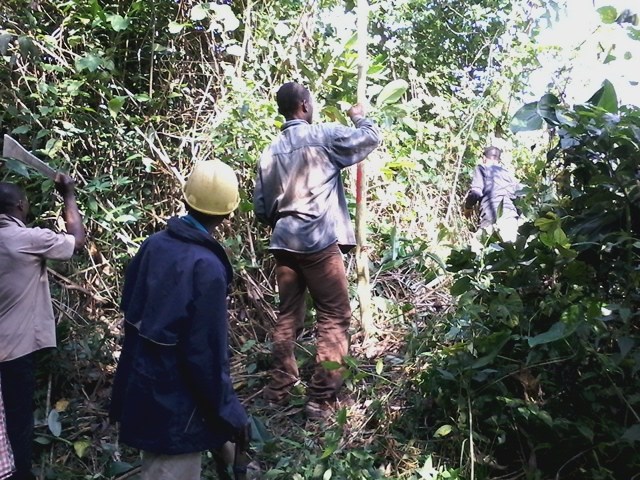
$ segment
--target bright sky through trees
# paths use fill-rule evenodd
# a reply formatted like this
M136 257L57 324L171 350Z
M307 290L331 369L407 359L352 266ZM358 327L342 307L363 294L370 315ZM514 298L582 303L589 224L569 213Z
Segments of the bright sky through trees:
M606 78L615 86L621 103L640 105L640 71L637 67L640 56L640 41L629 38L629 25L603 24L598 9L608 6L614 7L619 15L625 8L640 15L640 2L633 0L566 0L566 9L561 10L551 26L542 32L537 40L538 44L546 50L540 57L542 67L532 74L530 82L532 97L538 98L547 91L559 89L569 104L585 102L599 87ZM556 88L550 88L554 83Z

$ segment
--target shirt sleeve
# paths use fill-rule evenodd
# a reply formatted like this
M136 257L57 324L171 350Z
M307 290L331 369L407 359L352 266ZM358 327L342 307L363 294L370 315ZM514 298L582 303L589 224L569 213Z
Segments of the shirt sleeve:
M468 207L472 206L476 203L482 198L484 189L484 181L483 166L477 166L474 171L471 186L467 194L466 199L466 206Z
M29 228L26 233L24 245L18 250L23 253L39 256L46 259L53 260L67 260L72 257L75 249L75 239L72 235L64 233L56 233L49 229L37 228Z
M348 127L340 125L335 125L332 137L332 150L334 154L333 160L339 168L344 168L355 164L365 159L381 142L379 131L373 122L363 117L359 117L354 120L355 127Z
M513 197L516 198L521 197L525 195L525 192L522 190L526 188L524 184L519 181L514 177L513 179L514 183Z
M264 157L267 153L266 151L260 160L255 182L255 185L253 195L253 201L254 213L259 222L269 225L272 223L267 215L265 200L263 190L264 188L262 178L262 170L260 166Z
M185 360L185 371L188 376L190 385L204 412L215 422L222 420L226 425L236 429L242 428L249 421L244 408L234 392L230 373L228 349L228 328L226 296L227 288L226 278L222 266L202 261L196 265L194 272L194 298L189 313L190 323L185 332L183 341L179 343L182 349L182 356Z

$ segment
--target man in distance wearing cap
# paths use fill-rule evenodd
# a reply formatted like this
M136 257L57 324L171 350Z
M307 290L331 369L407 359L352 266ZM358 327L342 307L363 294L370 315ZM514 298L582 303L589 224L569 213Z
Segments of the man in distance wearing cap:
M495 227L504 242L515 242L518 231L518 211L513 202L517 191L523 187L508 169L503 166L501 159L501 150L493 145L484 149L482 163L475 168L470 189L467 194L465 201L465 208L469 209L479 202L480 206L480 227L483 232Z

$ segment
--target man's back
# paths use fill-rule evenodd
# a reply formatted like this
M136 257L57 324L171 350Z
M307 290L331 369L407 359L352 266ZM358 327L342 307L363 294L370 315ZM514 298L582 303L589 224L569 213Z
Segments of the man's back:
M360 117L356 122L356 128L347 127L337 124L324 124L310 125L306 121L295 119L286 122L280 135L260 158L254 203L256 215L263 221L273 226L273 232L270 248L299 252L311 252L318 251L336 242L348 246L356 244L346 204L346 199L340 176L340 170L363 160L379 143L378 131L369 120Z
M487 227L495 223L499 217L506 218L514 218L519 215L513 201L516 191L520 188L520 184L510 172L500 164L489 164L476 167L471 188L481 195L480 205L481 215L480 227Z
M336 124L313 125L314 101L308 89L295 82L286 82L276 93L278 111L287 119L281 134L265 152L259 162L253 201L256 218L272 227L271 247L276 263L275 271L279 290L279 313L272 335L273 359L269 383L262 394L267 401L282 405L287 403L293 387L299 379L299 370L294 351L297 332L305 317L307 290L315 303L317 325L317 344L314 371L307 388L309 398L304 409L307 415L315 418L330 415L343 382L342 370L324 368L325 362L341 363L348 352L348 330L352 315L342 253L355 245L355 238L339 170L364 160L379 144L380 140L377 128L365 116L365 108L359 104L353 105L346 113L355 126L351 128Z
M169 219L167 229L151 236L143 245L127 269L121 305L125 315L125 341L114 384L111 411L112 419L121 422L120 436L124 443L147 451L175 455L220 447L229 437L229 430L246 424L246 415L234 392L230 381L228 357L227 290L232 275L231 266L222 247L210 235L193 228L180 218Z
M162 344L176 344L180 320L187 315L186 310L193 300L199 287L195 283L195 269L206 273L207 281L219 283L220 289L209 294L220 303L220 309L226 310L226 298L227 286L232 273L223 250L213 239L209 238L210 244L205 246L198 232L177 219L171 219L168 228L151 236L145 242L129 266L126 273L121 306L128 322L136 326L149 340ZM212 249L220 249L217 256ZM196 312L201 315L209 312Z

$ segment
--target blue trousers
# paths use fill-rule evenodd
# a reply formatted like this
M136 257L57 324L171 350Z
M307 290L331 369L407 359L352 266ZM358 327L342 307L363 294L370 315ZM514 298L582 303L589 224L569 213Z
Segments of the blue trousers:
M2 392L6 416L7 432L14 456L16 471L8 480L29 480L34 478L31 472L32 465L34 420L33 413L33 399L35 391L35 353L27 355L10 361L0 362L0 374L2 378Z

